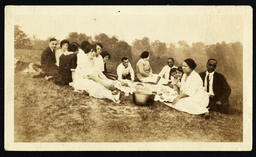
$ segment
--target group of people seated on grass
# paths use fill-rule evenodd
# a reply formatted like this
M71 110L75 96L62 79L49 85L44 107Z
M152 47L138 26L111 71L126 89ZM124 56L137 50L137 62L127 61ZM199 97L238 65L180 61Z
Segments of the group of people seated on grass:
M177 93L171 102L165 101L165 104L178 110L192 114L208 114L210 110L220 111L226 113L228 112L229 104L229 97L231 93L231 89L223 75L215 71L217 64L217 59L209 59L206 65L206 71L199 73L195 71L197 65L193 59L189 58L185 59L181 66L174 66L174 59L170 57L167 60L167 65L164 66L159 74L154 74L149 61L150 53L147 51L143 51L140 56L140 58L137 62L135 72L133 69L131 64L126 56L120 56L120 64L117 66L116 73L111 73L107 71L106 63L112 57L107 51L103 51L103 45L99 43L92 44L87 41L83 41L80 46L77 42L69 43L68 39L60 41L60 47L58 50L57 47L58 41L54 38L50 39L49 45L43 52L41 56L41 65L43 73L39 75L43 75L47 80L52 79L57 85L69 85L73 87L75 91L80 92L86 91L91 96L97 98L106 98L118 103L120 102L120 91L128 92L126 87L132 87L133 82L138 82L146 84L152 84L156 86L167 87Z

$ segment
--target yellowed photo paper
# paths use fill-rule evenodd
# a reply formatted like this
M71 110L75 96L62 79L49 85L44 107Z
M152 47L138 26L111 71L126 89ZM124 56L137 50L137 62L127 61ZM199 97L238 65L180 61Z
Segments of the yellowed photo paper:
M5 6L5 128L5 150L45 151L133 150L146 151L158 151L171 150L186 151L190 150L197 151L247 151L252 149L252 10L251 6L85 6L81 5L73 6Z

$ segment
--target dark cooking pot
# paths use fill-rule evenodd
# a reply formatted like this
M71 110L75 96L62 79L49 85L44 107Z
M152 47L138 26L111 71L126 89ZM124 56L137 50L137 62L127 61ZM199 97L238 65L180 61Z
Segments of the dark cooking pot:
M137 105L144 106L148 106L153 104L154 102L155 95L151 93L150 93L134 92L133 95L133 102Z

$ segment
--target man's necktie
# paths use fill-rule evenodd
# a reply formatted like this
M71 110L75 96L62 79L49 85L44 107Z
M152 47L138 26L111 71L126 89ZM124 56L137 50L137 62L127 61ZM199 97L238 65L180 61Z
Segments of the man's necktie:
M209 92L209 73L207 76L207 92Z

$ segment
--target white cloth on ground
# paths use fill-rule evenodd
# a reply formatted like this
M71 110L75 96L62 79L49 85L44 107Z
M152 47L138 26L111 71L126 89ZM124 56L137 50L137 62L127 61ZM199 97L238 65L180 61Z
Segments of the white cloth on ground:
M176 98L176 97L178 94L174 89L169 87L170 86L166 86L159 84L157 86L157 94L155 95L155 99L154 99L155 101L166 102L173 102L174 98Z
M116 80L118 81L114 81L114 87L125 93L126 96L128 96L128 95L133 93L134 91L135 93L136 88L135 90L135 86L134 82L133 82L129 80L121 80L123 81Z
M139 80L142 82L147 82L156 83L157 79L158 79L158 75L156 74L152 74L152 75L148 77L144 77Z

